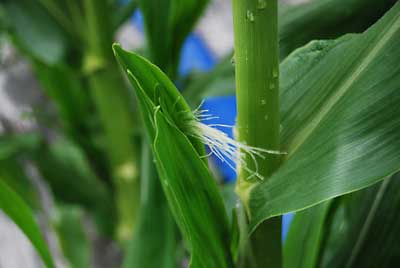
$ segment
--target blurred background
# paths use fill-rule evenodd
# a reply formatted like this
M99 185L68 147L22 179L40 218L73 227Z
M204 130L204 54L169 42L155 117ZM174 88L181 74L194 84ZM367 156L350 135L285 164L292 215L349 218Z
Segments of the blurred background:
M34 74L28 61L13 46L5 35L0 35L0 133L9 132L28 132L42 127L40 122L36 121L32 113L46 113L44 120L49 120L56 115L55 108L42 89ZM198 23L195 30L186 41L183 50L179 72L184 77L193 72L208 71L221 59L230 54L233 49L233 30L231 10L231 0L213 0ZM0 268L40 268L42 264L25 235L0 211ZM145 44L145 38L143 32L143 19L140 13L136 11L129 20L122 25L118 31L117 40L126 49L134 50L142 48ZM93 267L117 267L121 257L118 248L109 241L104 241L91 232L91 222L87 221L85 226L95 244L93 259ZM205 100L204 109L209 109L212 114L220 117L220 119L209 123L215 123L234 124L235 114L235 98L228 96ZM24 171L33 182L40 190L47 212L51 213L52 199L47 186L43 181L33 164L27 161L23 163ZM46 232L47 238L58 261L63 262L58 243L54 235L45 225L45 219L42 219L42 227ZM223 175L227 181L234 181L235 173L228 167L221 163L217 163ZM289 0L281 2L293 4L307 1L305 0ZM50 130L42 129L48 135L52 135ZM39 220L50 215L39 216ZM285 223L285 231L289 224Z
M25 177L39 195L38 201L42 209L38 215L38 220L54 255L61 268L65 262L61 247L69 244L64 241L60 242L60 238L68 240L68 236L78 240L83 236L87 237L89 242L83 242L75 250L69 250L70 254L79 254L86 250L84 243L91 243L90 262L93 268L112 267L120 267L122 255L118 244L98 233L92 218L79 208L72 206L54 207L54 197L50 190L52 182L43 179L43 176L60 175L71 170L70 163L58 162L56 156L60 154L73 162L73 167L82 167L82 161L76 148L69 145L69 141L60 139L59 134L52 129L61 127L57 118L59 113L65 116L77 116L71 111L60 111L57 103L50 101L54 94L43 89L43 80L53 84L68 83L68 78L49 82L45 73L39 75L41 82L39 82L31 63L32 59L25 57L6 34L0 33L0 166L15 167L11 171L0 173L4 177ZM231 13L231 0L212 0L208 7L197 24L194 31L185 41L182 52L177 85L181 87L196 76L211 70L221 61L230 60L233 49L233 29ZM42 268L42 263L29 242L21 232L4 214L0 211L0 268ZM116 38L126 50L141 51L145 45L143 16L136 10L118 29ZM202 107L219 118L207 123L234 125L236 112L234 96L227 92L225 96L204 99ZM34 161L23 155L18 155L17 162L7 160L3 156L10 150L25 150L35 146L37 139L36 135L29 136L33 132L39 132L41 137L45 137L45 143L52 143L57 139L57 146L51 147L48 151L37 154ZM212 166L222 181L228 184L235 181L235 172L215 158ZM98 155L97 144L102 142L103 138L95 137L89 143L84 135L68 133L85 147L89 154ZM291 219L291 214L284 217L282 238L284 239ZM228 81L219 81L213 87L230 89L235 86ZM82 127L85 134L86 128L96 128L89 118L89 122L83 122L84 126L61 126L67 128ZM95 163L90 164L101 174L109 172L102 170L102 157ZM306 3L308 0L281 0L282 4L295 5ZM28 203L32 201L30 189L23 193ZM67 228L74 224L83 226L79 232ZM124 166L122 173L134 173L131 167ZM7 139L11 134L14 143L10 145ZM60 192L72 185L61 185ZM97 211L101 215L107 208L102 207ZM53 51L51 45L46 48L50 55ZM98 206L90 202L86 205L90 208ZM122 226L119 234L124 237L125 231ZM56 171L44 166L44 165L57 167ZM79 105L75 105L71 110L80 110ZM21 27L31 27L26 21ZM73 101L60 96L65 102ZM103 222L103 226L106 230L108 222ZM49 225L50 218L54 225ZM80 191L74 188L70 191ZM104 193L98 192L99 197ZM17 134L24 134L20 138ZM90 181L87 187L91 187Z

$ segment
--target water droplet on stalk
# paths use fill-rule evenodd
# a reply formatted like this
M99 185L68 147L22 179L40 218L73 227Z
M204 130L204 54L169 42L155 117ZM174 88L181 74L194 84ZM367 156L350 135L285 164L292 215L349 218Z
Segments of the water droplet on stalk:
M253 12L249 10L247 10L247 12L246 16L247 20L251 21L249 22L254 22L255 19L254 16Z
M266 105L266 100L264 99L261 100L261 105Z
M275 84L273 83L272 82L269 86L269 87L271 90L275 89Z
M230 61L232 65L235 65L235 56L233 55Z
M266 8L267 6L267 1L265 0L258 0L257 5L257 9L262 10Z
M269 115L265 115L264 118L265 121L267 121L269 117L267 116Z
M278 77L278 72L275 68L272 73L273 77L276 78Z

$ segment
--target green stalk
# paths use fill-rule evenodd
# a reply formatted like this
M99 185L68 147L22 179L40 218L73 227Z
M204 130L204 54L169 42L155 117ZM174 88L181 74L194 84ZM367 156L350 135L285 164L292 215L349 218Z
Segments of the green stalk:
M271 150L279 150L280 140L279 95L279 64L278 43L277 0L233 0L233 12L235 43L235 53L237 106L238 110L237 127L239 141L255 147ZM256 231L250 235L248 246L248 256L244 266L255 268L272 268L281 267L281 218L277 217L267 221L260 225ZM266 154L264 159L257 157L257 165L250 155L245 158L248 169L257 171L266 181L279 165L279 155ZM248 203L249 193L255 185L261 183L261 179L251 176L252 172L239 167L239 174L236 190L246 208Z
M130 240L136 217L137 210L139 203L139 187L138 174L133 141L133 114L130 108L130 97L126 86L120 74L119 69L113 56L111 47L113 39L113 34L111 22L107 1L89 0L85 0L85 9L87 21L87 52L84 65L85 72L88 73L89 86L105 132L106 149L110 163L118 213L117 237L120 242L124 242Z

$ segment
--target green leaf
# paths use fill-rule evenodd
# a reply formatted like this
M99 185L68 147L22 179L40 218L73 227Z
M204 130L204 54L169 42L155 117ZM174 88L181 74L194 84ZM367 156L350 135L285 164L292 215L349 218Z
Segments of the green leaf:
M304 209L332 198L367 187L400 170L400 109L398 105L400 98L399 90L400 78L400 3L397 3L381 20L363 34L348 35L335 41L320 41L314 42L292 54L282 65L282 90L281 94L283 151L288 152L280 169L268 180L259 184L248 192L248 205L251 216L252 229L265 219L288 212Z
M182 46L184 41L205 8L209 0L139 0L139 6L143 14L147 39L150 50L150 57L154 63L172 77L176 75L177 68L179 61Z
M40 201L36 189L25 173L22 165L17 157L10 157L9 159L0 159L0 177L15 193L19 195L30 208L34 210L40 208Z
M29 239L32 243L35 248L48 268L52 268L55 267L51 255L47 246L43 239L39 228L34 218L31 210L16 193L12 190L0 179L0 210L1 208L25 234Z
M309 268L316 267L320 250L320 246L324 232L324 227L329 210L331 206L331 202L326 202L297 213L296 214L290 226L289 232L284 245L284 249L283 253L284 257L283 263L285 268Z
M113 29L117 30L121 25L133 15L138 5L138 1L136 0L131 0L124 4L119 3L119 1L117 1L118 8L116 10L113 14L112 21L113 19Z
M82 87L82 82L79 78L79 74L73 71L69 68L63 65L53 65L51 66L35 61L33 65L34 70L45 92L52 100L55 104L64 125L67 129L67 131L73 131L73 129L78 129L82 127L90 114L90 103L87 92Z
M35 161L42 176L50 184L51 189L58 201L78 205L82 205L96 216L97 221L104 232L111 234L113 227L113 205L109 191L104 184L93 172L82 151L73 143L67 139L59 138L52 143L52 144L45 146L36 152L33 156Z
M16 1L8 0L1 4L1 6L4 10L4 17L6 25L9 29L11 36L21 49L33 57L48 64L53 64L62 60L66 55L68 46L67 45L65 34L61 28L55 23L53 19L42 7L37 1L22 0Z
M192 254L190 267L233 267L230 252L229 229L224 206L216 185L208 169L187 138L176 126L170 124L159 109L155 114L156 131L157 131L154 143L154 154L156 158L156 164L167 199L184 236L190 244ZM170 156L174 156L173 161Z
M138 217L139 219L123 265L124 268L146 267L147 268L173 268L177 267L176 253L177 247L175 224L164 195L153 161L148 145L144 145L142 152L143 156L142 160L141 185L141 204Z
M2 135L0 137L0 160L4 160L9 158L14 157L24 152L28 152L36 149L40 145L41 139L38 134L32 133L22 133L24 134Z
M279 25L280 59L285 59L289 53L315 39L332 39L337 38L346 33L362 32L375 22L396 2L392 0L384 0L380 1L372 0L315 0L293 5L283 4L279 6ZM199 105L200 101L207 97L229 95L235 95L234 63L230 61L232 56L231 53L227 58L223 60L218 64L209 72L204 74L196 75L194 79L189 82L183 93L185 97L193 107Z
M188 127L187 121L194 118L192 113L174 85L159 69L140 56L123 51L119 46L114 45L114 51L120 63L126 71L134 87L145 124L148 136L152 144L153 153L156 159L156 165L169 206L182 233L190 248L191 254L190 267L234 267L230 250L230 242L229 225L223 202L215 181L204 161L204 146L197 140L193 138L189 139L185 133Z
M391 178L386 179L381 183L367 189L345 196L340 199L340 204L338 208L334 210L331 227L326 233L325 240L327 241L320 258L321 260L318 267L343 267L347 268L358 267L383 267L395 267L400 261L400 242L398 238L400 235L400 218L399 214L400 202L400 174L398 173Z
M379 19L396 2L392 0L382 0L378 1L374 0L311 0L298 5L280 5L280 15L281 20L279 24L280 32L280 47L281 59L283 59L290 53L297 48L307 44L310 40L321 39L335 38L347 33L353 33L362 32Z
M58 239L64 255L67 259L72 268L83 268L90 267L91 249L91 245L85 232L84 225L84 214L82 209L76 206L60 206L56 208L55 215L53 222Z

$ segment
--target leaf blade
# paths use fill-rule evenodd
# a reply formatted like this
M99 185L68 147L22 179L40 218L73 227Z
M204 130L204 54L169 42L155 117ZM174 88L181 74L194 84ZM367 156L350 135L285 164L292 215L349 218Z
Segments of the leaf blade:
M114 45L114 51L121 65L127 72L130 80L134 87L148 137L152 145L152 150L156 160L156 165L169 206L181 231L191 250L191 268L203 267L234 267L230 249L230 241L229 226L224 205L215 181L201 156L205 155L204 150L204 145L197 139L185 134L189 127L188 120L194 120L188 105L168 77L157 67L138 55L124 51L118 45ZM207 250L203 245L207 243Z
M41 257L45 264L50 268L55 267L51 255L47 246L42 237L39 227L34 219L33 214L31 210L14 191L13 191L0 179L0 207L26 235L32 243Z
M330 208L331 202L326 202L297 213L290 225L289 233L284 245L284 252L283 250L284 259L283 263L285 268L310 268L315 267L316 263L317 263L323 234L324 224Z
M400 233L399 223L400 219L398 211L400 206L400 197L399 193L400 175L398 172L397 174L370 188L340 198L338 207L332 211L332 218L329 229L325 235L325 245L320 255L320 261L318 267L330 268L339 267L394 267L400 260L400 244L397 238Z
M400 95L397 90L400 84L398 63L399 58L400 26L400 6L398 2L385 17L363 34L346 36L336 41L324 42L315 42L292 54L282 66L282 86L283 128L282 135L284 143L283 150L288 152L289 157L282 165L279 171L269 180L254 187L250 193L249 205L252 218L251 223L253 228L267 218L288 212L300 210L341 195L358 190L373 184L394 173L400 169L400 157L397 152L400 147L400 112L396 102L400 101Z

